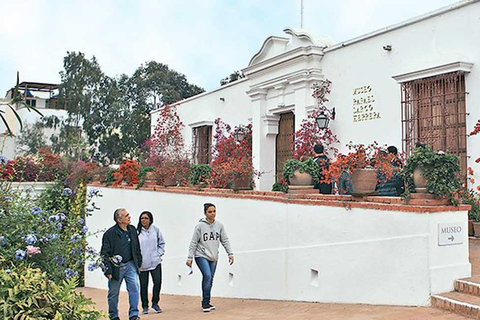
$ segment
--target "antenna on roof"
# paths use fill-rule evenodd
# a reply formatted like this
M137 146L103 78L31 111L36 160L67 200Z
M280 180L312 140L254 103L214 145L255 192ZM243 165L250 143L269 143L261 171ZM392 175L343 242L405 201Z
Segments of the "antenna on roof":
M301 8L300 12L301 10L300 14L301 12L300 23L300 28L303 29L303 24L304 8L304 1L302 0L300 0L301 7L300 10Z

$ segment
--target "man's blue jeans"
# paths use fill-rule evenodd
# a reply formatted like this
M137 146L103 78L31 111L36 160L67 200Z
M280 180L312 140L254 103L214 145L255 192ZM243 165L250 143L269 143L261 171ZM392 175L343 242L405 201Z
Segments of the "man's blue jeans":
M139 296L139 279L136 267L134 261L127 261L129 262L120 264L119 280L110 279L108 285L109 288L108 293L108 303L109 315L110 319L118 318L118 301L120 288L122 283L123 279L125 279L127 289L129 297L129 317L138 316L139 312L138 308Z
M195 259L196 263L200 270L203 276L202 281L202 306L210 303L211 295L211 289L213 284L213 280L217 264L217 261L209 261L208 259L201 257L196 257Z

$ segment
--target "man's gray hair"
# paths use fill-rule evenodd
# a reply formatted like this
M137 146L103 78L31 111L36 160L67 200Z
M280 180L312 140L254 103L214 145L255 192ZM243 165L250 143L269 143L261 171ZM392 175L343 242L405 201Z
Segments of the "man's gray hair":
M114 213L114 221L117 222L118 222L118 221L120 217L121 212L127 210L124 208L119 208L115 210Z

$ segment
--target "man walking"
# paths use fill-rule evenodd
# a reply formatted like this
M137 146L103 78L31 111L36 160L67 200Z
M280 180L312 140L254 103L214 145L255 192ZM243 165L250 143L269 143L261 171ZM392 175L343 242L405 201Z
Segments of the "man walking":
M114 219L116 224L105 232L102 239L102 243L101 254L103 258L106 269L104 273L108 279L108 306L110 319L114 319L119 320L118 313L118 300L121 283L125 278L129 299L129 320L136 320L140 319L138 315L139 287L139 278L138 273L139 268L142 263L142 259L137 232L134 226L130 225L131 218L129 212L124 208L120 208L114 211Z

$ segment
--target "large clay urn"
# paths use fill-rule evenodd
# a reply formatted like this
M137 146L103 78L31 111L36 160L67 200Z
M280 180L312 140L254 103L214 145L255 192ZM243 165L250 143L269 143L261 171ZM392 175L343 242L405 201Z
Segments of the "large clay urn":
M424 175L424 171L423 167L417 167L414 169L413 176L413 182L415 187L415 191L418 193L424 193L428 192L426 187L427 181Z
M308 173L302 173L298 170L295 170L294 173L293 177L290 178L290 185L295 186L306 186L313 185L313 180L312 176Z
M366 195L375 193L375 189L377 182L377 170L372 168L365 168L361 169L352 169L352 175L353 195Z

